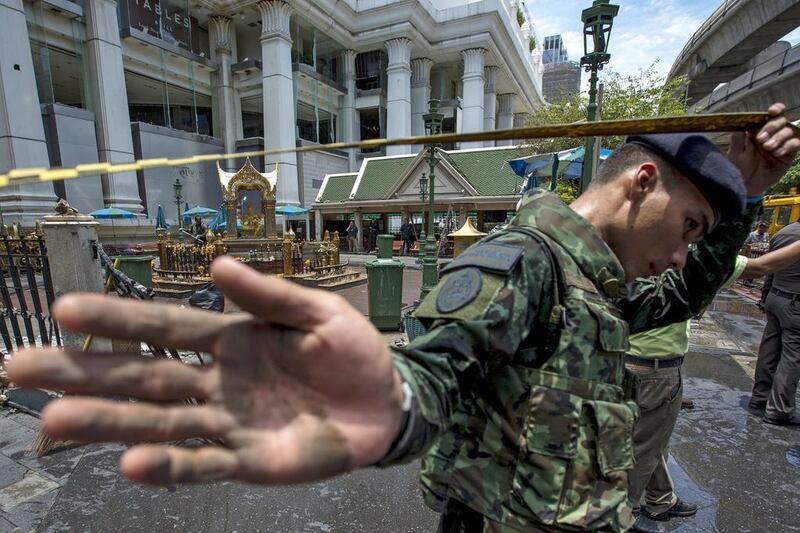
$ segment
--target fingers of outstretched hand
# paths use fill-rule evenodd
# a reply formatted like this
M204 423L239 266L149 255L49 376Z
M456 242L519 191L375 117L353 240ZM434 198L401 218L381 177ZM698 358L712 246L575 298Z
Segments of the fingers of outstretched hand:
M327 320L337 310L334 304L336 297L325 292L308 288L271 276L265 276L233 259L226 257L222 257L215 260L212 266L212 272L218 287L239 306L257 317L271 323L303 329L311 329Z
M766 146L770 142L772 137L786 126L788 122L784 116L779 116L769 120L760 130L756 137L757 142L763 145L768 149Z
M196 482L234 478L240 462L234 452L220 447L182 448L147 445L141 445L133 448L124 453L120 461L120 468L125 475L135 481L156 485L167 485L175 483Z
M22 386L59 390L81 394L112 394L130 396L152 400L178 400L189 397L204 399L208 398L209 367L197 367L172 360L157 360L136 356L102 353L85 353L72 350L42 349L17 352L7 366L12 380Z
M201 437L221 437L235 425L235 420L229 415L211 406L163 406L141 403L118 402L96 398L66 397L50 403L42 412L42 429L53 438L86 442L158 442Z
M141 341L157 345L200 351L210 351L219 332L230 320L217 313L191 309L186 309L173 305L140 302L129 299L122 299L90 294L70 294L58 299L54 307L54 315L61 325L68 330L93 334L100 337Z

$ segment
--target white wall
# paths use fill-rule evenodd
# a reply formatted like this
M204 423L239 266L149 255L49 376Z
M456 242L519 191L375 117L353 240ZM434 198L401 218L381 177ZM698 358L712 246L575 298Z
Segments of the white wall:
M94 113L87 110L56 104L42 105L43 120L51 164L55 166L69 167L84 163L98 163L98 155L95 128ZM101 181L99 176L68 180L64 181L67 202L81 213L86 214L104 207Z
M176 214L173 187L176 178L180 178L183 185L183 203L188 202L190 206L200 205L217 209L223 200L214 162L197 165L189 165L187 176L181 176L179 168L160 168L145 170L140 175L140 186L143 175L146 191L146 204L148 211L148 218L155 219L159 203L164 208L168 223L174 221ZM222 142L214 138L180 131L164 127L136 122L131 124L136 159L162 157L177 158L201 154L222 153L224 149Z
M301 200L304 207L310 207L314 202L320 187L314 187L314 180L318 180L317 183L320 184L326 174L339 173L343 173L348 172L348 159L346 155L340 155L327 152L309 152L302 154L298 154L298 159L303 158L300 162L302 169L302 195ZM306 141L302 141L302 145L311 145L315 144Z

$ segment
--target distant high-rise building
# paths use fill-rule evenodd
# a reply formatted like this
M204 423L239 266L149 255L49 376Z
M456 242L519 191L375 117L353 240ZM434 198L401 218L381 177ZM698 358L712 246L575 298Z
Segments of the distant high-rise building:
M563 43L561 35L559 34L545 37L544 42L543 65L558 64L568 61L568 53Z
M578 63L569 61L568 52L564 45L561 35L545 36L543 58L544 70L542 80L542 90L545 100L549 102L555 102L566 99L570 99L578 95L580 90L581 70Z

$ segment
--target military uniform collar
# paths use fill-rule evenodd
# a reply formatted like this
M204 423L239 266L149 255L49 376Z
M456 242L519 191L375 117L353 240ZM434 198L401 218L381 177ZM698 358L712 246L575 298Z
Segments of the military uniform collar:
M613 252L590 223L567 206L555 194L542 190L537 190L526 195L511 225L522 225L534 227L561 245L578 265L583 273L595 283L608 296L612 298L618 297L624 289L625 275L621 265Z

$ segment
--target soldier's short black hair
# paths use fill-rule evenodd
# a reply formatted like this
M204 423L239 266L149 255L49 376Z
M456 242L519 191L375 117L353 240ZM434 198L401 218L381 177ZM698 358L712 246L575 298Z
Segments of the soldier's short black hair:
M640 165L646 162L651 162L655 163L664 180L665 185L669 186L672 182L672 172L670 166L659 156L654 152L641 145L635 144L626 144L613 152L599 167L596 176L592 181L592 185L600 185L614 181L619 175L633 167Z

